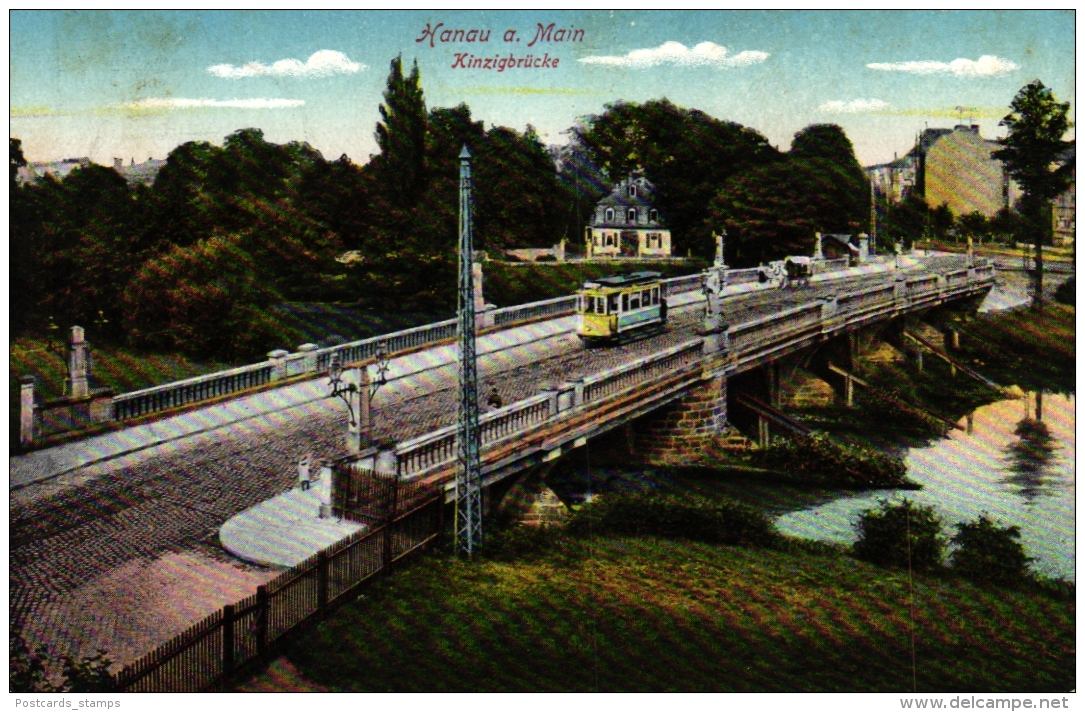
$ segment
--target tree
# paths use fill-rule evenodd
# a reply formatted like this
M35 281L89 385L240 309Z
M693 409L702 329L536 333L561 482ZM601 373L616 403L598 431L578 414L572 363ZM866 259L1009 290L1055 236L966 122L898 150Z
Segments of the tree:
M657 207L672 231L673 250L680 255L688 250L709 258L716 248L710 234L720 225L707 225L705 219L708 206L724 183L733 176L753 167L769 163L780 155L759 132L736 123L717 119L695 109L684 109L663 98L639 104L620 102L608 105L604 114L585 117L581 125L573 129L592 162L605 173L611 184L619 182L634 170L641 170L657 189Z
M735 265L752 265L792 254L808 254L812 251L816 232L857 234L869 218L869 185L855 155L850 141L838 125L810 125L796 134L790 151L771 162L749 168L728 180L707 208L704 220L706 228L721 226L728 230L729 257Z
M998 141L1004 147L993 153L993 157L1003 162L1009 175L1018 182L1028 200L1026 215L1035 226L1035 292L1034 307L1043 308L1042 241L1050 241L1052 232L1050 213L1052 201L1069 187L1074 164L1065 157L1072 143L1062 139L1072 125L1068 118L1069 103L1059 103L1052 91L1037 79L1021 89L1011 103L1011 112L999 122L1008 129L1007 135Z
M402 56L397 56L392 62L384 96L385 102L379 108L382 119L377 125L375 137L382 153L376 158L376 170L381 179L390 202L403 209L412 207L423 189L427 124L427 116L417 62L416 60L408 77L403 77Z
M998 585L1013 585L1021 583L1029 578L1029 563L1034 560L1026 555L1020 541L1020 528L1016 526L1000 527L984 514L973 522L963 522L956 525L957 533L951 540L957 547L949 557L954 571L975 582Z
M942 521L932 508L916 504L906 498L902 503L894 505L882 500L879 508L864 511L856 525L859 537L852 547L857 558L885 567L925 570L933 569L941 565L946 540L941 532Z

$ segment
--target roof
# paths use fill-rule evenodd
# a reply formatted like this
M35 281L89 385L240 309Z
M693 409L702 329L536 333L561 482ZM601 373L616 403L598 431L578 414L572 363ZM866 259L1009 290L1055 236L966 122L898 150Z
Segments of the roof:
M609 287L621 287L659 280L661 277L661 272L645 271L621 275L616 275L589 280L584 283L584 288Z

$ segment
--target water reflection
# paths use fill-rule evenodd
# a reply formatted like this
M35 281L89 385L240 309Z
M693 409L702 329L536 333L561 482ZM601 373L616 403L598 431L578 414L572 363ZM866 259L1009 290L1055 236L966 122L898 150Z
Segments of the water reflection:
M1050 473L1056 449L1049 428L1040 420L1027 417L1018 422L1014 432L1020 439L1005 446L1011 471L1005 478L1006 482L1019 488L1019 494L1027 501L1031 501L1041 494L1046 475Z
M854 524L863 510L877 507L879 499L899 501L905 496L920 504L933 506L943 518L949 534L957 522L973 521L984 512L1003 525L1019 525L1027 554L1036 558L1034 569L1045 574L1073 579L1075 575L1074 456L1075 444L1073 396L1048 394L1003 400L977 409L972 415L972 428L951 431L950 435L922 447L908 448L905 459L910 478L924 487L919 491L904 492L882 491L843 494L831 502L787 513L776 522L783 532L829 541L850 542L855 540Z

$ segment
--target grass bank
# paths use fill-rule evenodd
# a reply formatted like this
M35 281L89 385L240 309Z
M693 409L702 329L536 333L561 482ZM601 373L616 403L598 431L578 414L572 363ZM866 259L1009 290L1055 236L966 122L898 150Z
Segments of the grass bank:
M914 607L907 573L873 568L828 547L745 548L647 536L572 536L551 529L525 546L503 546L501 555L467 562L436 552L381 583L291 644L275 667L298 671L293 683L264 671L240 683L237 689L282 689L298 683L342 691L904 691L912 690L911 616L914 609L916 684L920 691L1058 691L1075 687L1074 603L1035 592L981 589L958 579L919 575L914 578Z

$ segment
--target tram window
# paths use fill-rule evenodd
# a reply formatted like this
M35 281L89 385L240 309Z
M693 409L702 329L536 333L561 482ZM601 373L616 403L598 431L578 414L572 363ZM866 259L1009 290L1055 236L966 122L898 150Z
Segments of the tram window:
M652 289L652 305L659 305L659 288L657 287Z
M617 313L618 309L618 295L611 295L608 300L608 313Z
M605 301L601 296L596 299L596 308L595 310L597 314L605 314L605 309L606 305Z
M629 297L628 293L624 293L626 294L622 294L622 311L625 312L629 311Z
M642 294L642 305L646 307L651 306L652 304L651 294L651 290L645 290Z
M640 293L638 292L632 294L630 300L630 309L634 310L640 308L641 304L640 297Z

